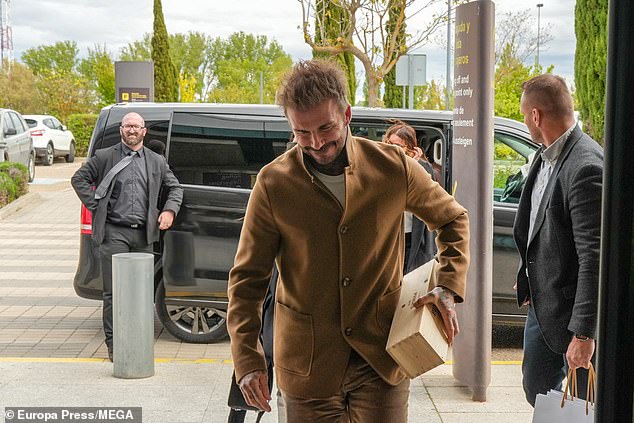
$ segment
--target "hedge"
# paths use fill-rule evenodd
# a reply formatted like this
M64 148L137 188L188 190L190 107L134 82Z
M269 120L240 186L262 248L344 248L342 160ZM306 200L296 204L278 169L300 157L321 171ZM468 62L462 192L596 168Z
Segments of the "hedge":
M2 207L28 192L28 171L25 165L11 162L2 162L0 165L0 207Z
M97 120L98 116L97 114L71 114L67 120L67 127L74 135L76 143L76 156L85 157L87 154L91 136Z

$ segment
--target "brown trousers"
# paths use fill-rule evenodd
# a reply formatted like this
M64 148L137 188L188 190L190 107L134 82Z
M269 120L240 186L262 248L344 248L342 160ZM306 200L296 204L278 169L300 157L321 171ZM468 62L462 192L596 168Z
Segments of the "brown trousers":
M287 423L307 423L311 422L328 423L406 423L409 392L409 379L395 386L387 384L357 353L353 351L342 383L341 392L328 398L313 399L297 398L282 392L285 405Z

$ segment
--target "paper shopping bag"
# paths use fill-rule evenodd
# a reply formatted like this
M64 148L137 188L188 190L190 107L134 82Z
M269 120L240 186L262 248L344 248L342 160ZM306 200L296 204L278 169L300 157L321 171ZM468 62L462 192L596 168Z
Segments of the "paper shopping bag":
M549 391L546 395L542 394L537 395L533 417L533 423L590 423L594 422L594 406L592 402L594 399L594 388L595 374L594 369L591 364L589 374L587 400L582 400L577 397L576 372L570 368L564 392L553 391ZM571 387L572 396L568 398L569 386Z

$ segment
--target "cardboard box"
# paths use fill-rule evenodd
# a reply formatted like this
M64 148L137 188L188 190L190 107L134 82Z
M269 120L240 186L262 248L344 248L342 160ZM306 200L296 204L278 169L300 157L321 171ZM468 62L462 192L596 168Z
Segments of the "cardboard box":
M436 278L435 269L438 264L435 259L405 275L398 303L389 334L386 350L409 378L414 378L445 362L449 353L449 347L445 333L442 318L437 308L431 303L417 310L412 304L419 298L429 292L429 287L434 287Z

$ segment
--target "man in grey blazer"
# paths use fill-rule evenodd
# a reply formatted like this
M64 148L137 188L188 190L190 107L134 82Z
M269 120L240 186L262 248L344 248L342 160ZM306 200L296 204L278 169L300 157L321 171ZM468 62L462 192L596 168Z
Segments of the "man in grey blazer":
M103 319L105 338L110 362L113 355L112 311L112 255L129 252L153 252L153 243L159 240L159 230L166 230L170 228L182 202L183 190L178 181L169 168L165 158L144 147L143 140L147 132L143 118L138 113L129 113L122 118L120 131L122 142L111 147L97 151L72 177L71 183L81 201L93 213L92 226L92 238L96 244L100 246L103 286ZM159 193L162 189L165 193L165 204L161 204L159 209Z
M580 396L585 398L588 368L594 353L597 315L603 154L603 149L577 126L573 113L573 100L563 78L545 73L522 84L521 109L533 140L542 145L536 155L521 196L514 226L514 238L521 257L517 280L517 299L519 305L529 304L524 336L523 385L528 402L534 406L536 395L552 389L560 389L568 367L577 370Z

